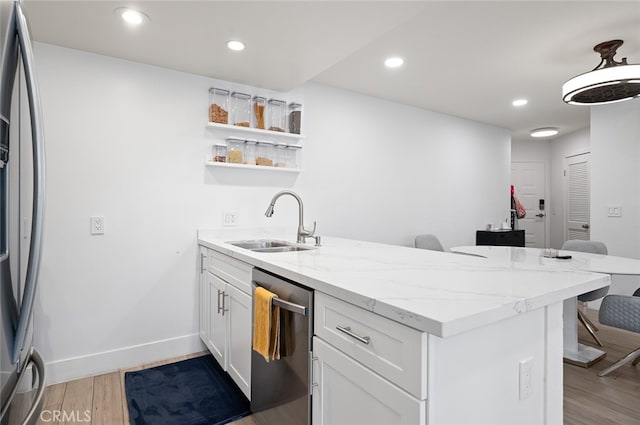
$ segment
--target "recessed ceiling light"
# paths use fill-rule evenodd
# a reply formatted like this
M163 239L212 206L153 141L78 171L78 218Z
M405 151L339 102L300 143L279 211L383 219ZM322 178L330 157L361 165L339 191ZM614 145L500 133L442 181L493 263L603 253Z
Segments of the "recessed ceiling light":
M227 47L231 50L238 51L240 51L244 50L245 46L245 44L239 41L236 40L232 40L227 42Z
M557 128L549 127L545 127L547 128L541 128L533 130L530 133L531 137L537 138L548 137L553 136L558 134L559 132Z
M145 20L149 21L151 19L147 15L139 11L133 9L127 8L116 8L113 13L118 15L127 23L136 26L142 24Z
M526 99L517 99L512 102L512 104L513 106L518 107L526 105L528 102L528 100Z
M390 68L395 68L399 67L403 65L404 61L402 58L398 57L392 57L385 60L385 66L389 67Z

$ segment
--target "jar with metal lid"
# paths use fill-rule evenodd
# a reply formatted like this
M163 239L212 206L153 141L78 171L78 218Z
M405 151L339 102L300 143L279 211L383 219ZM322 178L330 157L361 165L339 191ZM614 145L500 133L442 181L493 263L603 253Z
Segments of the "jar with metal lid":
M257 141L256 165L265 166L273 166L273 154L274 146L273 142L265 141L261 141Z
M227 155L228 161L226 162L237 164L242 164L244 155L244 144L245 140L239 138L231 137L226 139L227 145Z
M266 112L265 114L266 104L266 98L258 96L253 96L253 127L260 129L265 129L265 118Z
M302 109L302 105L297 103L290 103L289 106L288 122L289 124L289 133L296 134L301 134L301 125Z
M281 100L273 99L268 100L268 128L266 129L273 131L284 132L286 127L286 102Z
M298 156L301 146L297 145L287 145L285 150L286 154L286 163L288 168L299 168L300 164Z
M209 122L224 124L228 124L229 98L229 91L217 88L211 88L209 91L210 97Z
M255 140L249 139L245 141L244 148L244 159L243 163L247 165L256 165L256 155L257 141Z
M286 158L286 144L282 143L276 143L274 146L274 166L277 167L283 167L281 168L287 167Z
M213 147L213 153L212 157L214 162L226 162L227 152L227 148L225 144L223 143L216 143Z
M248 94L237 92L233 92L231 95L233 110L233 124L237 126L250 127L251 113L251 96Z

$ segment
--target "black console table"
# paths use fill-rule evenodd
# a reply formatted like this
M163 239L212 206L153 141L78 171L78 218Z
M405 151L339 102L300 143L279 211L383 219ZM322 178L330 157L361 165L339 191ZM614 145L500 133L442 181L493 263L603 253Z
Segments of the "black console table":
M476 233L476 245L485 245L508 246L525 247L525 237L524 230L478 230Z

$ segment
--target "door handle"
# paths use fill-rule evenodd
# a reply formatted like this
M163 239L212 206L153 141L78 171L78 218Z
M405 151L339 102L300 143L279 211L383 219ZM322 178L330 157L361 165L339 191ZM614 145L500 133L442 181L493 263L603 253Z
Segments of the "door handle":
M540 213L536 214L536 216L537 217L541 218L545 216L545 214L543 213Z
M223 295L224 297L224 292L220 290L218 290L217 299L218 304L217 309L217 313L220 314L224 307L222 305L221 307L220 296Z
M33 187L32 227L23 301L17 325L13 350L13 361L18 363L18 371L22 370L24 363L18 361L29 353L23 352L29 322L31 318L38 281L44 221L45 175L45 163L44 140L40 96L34 69L34 57L26 20L20 2L15 2L15 18L17 37L20 47L26 80L27 94L30 112L32 137Z
M584 229L589 229L590 225L589 227L589 224L583 224L581 227Z

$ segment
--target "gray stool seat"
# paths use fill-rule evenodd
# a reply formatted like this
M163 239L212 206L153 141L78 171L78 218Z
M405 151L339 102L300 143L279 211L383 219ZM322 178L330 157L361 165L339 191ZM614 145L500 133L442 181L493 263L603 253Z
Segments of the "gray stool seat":
M562 245L561 250L582 252L605 255L609 254L606 246L603 242L597 241L573 240L567 240ZM608 294L609 286L601 288L580 295L576 298L582 302L594 301L604 297ZM599 346L603 345L595 333L597 331L597 327L578 309L578 318Z
M640 287L633 296L619 295L609 295L605 296L602 302L599 313L599 320L601 324L627 330L633 332L640 333ZM640 360L640 347L612 365L598 373L599 376L604 376L624 365L630 362L635 366Z
M438 251L445 251L444 248L437 237L432 234L424 234L415 236L415 247L417 248Z

